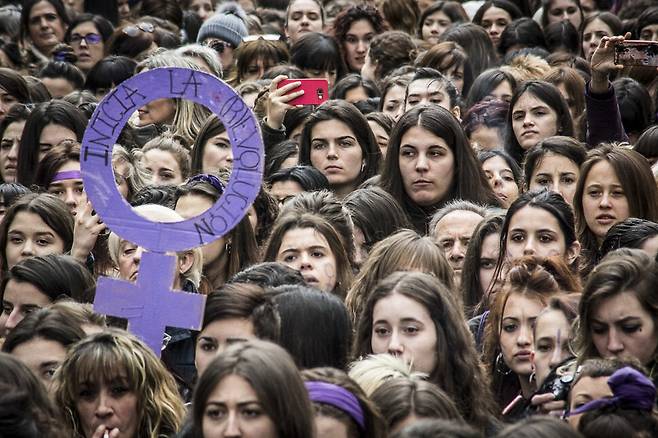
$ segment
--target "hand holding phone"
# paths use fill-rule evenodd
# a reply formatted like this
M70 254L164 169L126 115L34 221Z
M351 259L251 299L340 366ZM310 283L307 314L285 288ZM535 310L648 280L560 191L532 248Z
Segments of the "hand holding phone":
M277 89L295 82L301 82L301 85L291 90L290 93L296 92L300 90L304 90L304 94L289 101L288 102L289 105L319 105L328 100L328 81L325 79L306 78L302 79L287 79L283 80L277 84Z

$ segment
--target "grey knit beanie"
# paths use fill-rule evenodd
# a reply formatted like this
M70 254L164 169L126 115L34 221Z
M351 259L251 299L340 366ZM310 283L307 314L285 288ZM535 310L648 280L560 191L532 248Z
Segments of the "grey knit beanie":
M241 40L249 34L244 19L240 17L245 15L243 10L237 4L226 3L224 7L203 23L199 31L196 42L200 43L209 38L216 38L229 43L235 48L243 41Z

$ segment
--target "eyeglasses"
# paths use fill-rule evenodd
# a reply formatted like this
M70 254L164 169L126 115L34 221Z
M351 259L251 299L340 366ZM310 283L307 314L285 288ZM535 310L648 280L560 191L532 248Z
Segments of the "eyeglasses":
M281 36L277 34L264 34L262 35L249 35L243 38L242 41L245 42L249 42L256 41L260 39L267 41L277 41L281 40Z
M81 35L76 33L71 35L70 40L70 44L74 44L79 45L84 40L87 45L94 45L98 44L102 41L102 37L96 33L90 33L85 35Z
M214 40L204 43L204 45L211 48L220 54L224 52L225 48L234 48L231 44L221 40Z
M154 33L155 28L153 24L144 22L140 22L140 23L123 28L122 32L127 35L134 38L138 36L140 30L147 33Z

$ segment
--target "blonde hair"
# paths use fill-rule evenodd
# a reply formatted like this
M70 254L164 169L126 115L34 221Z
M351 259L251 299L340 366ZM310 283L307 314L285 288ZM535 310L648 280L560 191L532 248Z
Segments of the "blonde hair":
M172 133L182 136L188 145L192 144L205 120L210 115L210 111L202 105L194 103L193 101L186 99L173 99L176 107L174 118L172 124ZM202 71L200 67L192 61L178 54L174 50L169 50L164 52L154 55L139 63L136 70L138 73L147 70L164 67L176 67L187 68L198 71Z
M81 387L102 383L107 384L118 379L124 379L129 389L137 398L137 408L138 426L136 435L140 437L157 438L174 434L181 426L185 413L184 405L178 393L174 378L148 347L133 335L118 329L109 329L88 337L73 345L64 361L55 374L55 384L54 398L63 418L70 428L71 436L78 437L83 436L77 405Z
M546 61L535 55L527 54L514 57L508 65L500 67L501 70L512 75L518 84L519 83L531 80L541 80L551 69L550 65Z
M155 221L166 222L177 222L185 219L170 208L154 204L146 204L133 208L137 213L146 218ZM197 289L201 281L203 262L203 256L200 247L190 250L177 253L178 259L187 253L191 253L193 257L193 262L191 267L180 276L185 279L193 283ZM125 241L112 231L108 238L108 250L113 263L118 266L121 243Z
M129 200L136 193L147 186L148 175L135 155L129 152L122 146L118 144L115 144L112 153L112 165L115 166L123 163L127 165L128 173L125 177L129 191L128 196Z
M425 380L428 376L424 373L412 371L412 365L407 363L401 358L386 354L371 354L365 358L354 362L350 364L348 375L361 387L368 397L384 383L389 380L396 378L406 378L412 380Z

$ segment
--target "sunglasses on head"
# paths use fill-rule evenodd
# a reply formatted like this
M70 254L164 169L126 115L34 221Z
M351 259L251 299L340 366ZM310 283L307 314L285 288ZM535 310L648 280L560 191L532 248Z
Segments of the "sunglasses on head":
M144 22L140 22L140 23L123 28L123 33L133 38L138 36L140 30L147 33L153 33L155 29L154 25Z
M281 38L281 36L277 34L264 34L260 35L249 35L243 38L242 41L245 42L250 42L259 40L272 41L279 41Z

